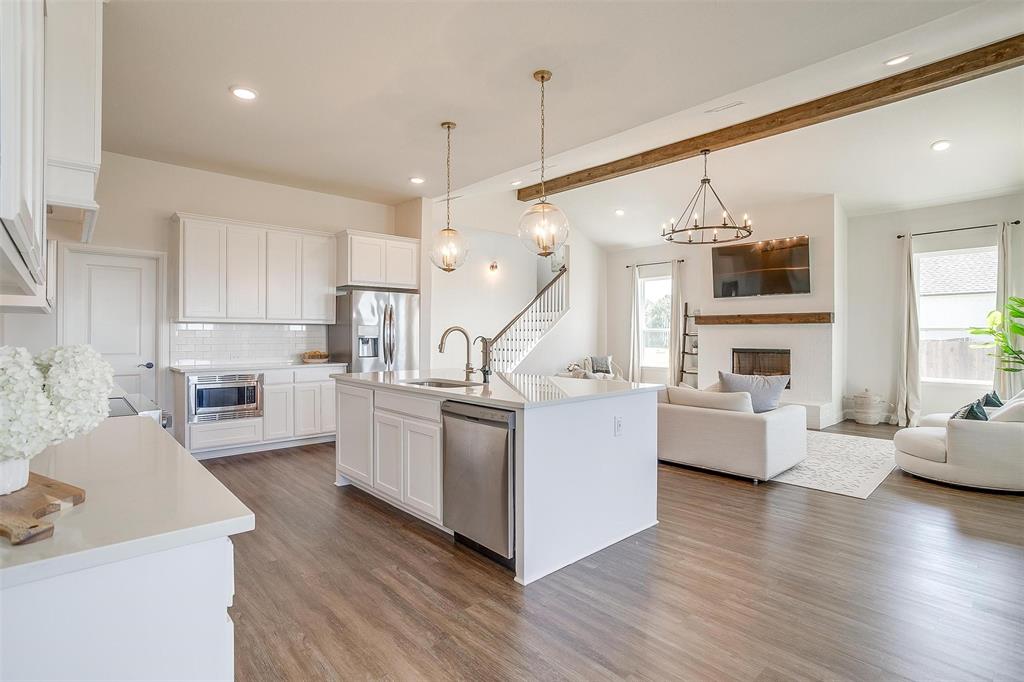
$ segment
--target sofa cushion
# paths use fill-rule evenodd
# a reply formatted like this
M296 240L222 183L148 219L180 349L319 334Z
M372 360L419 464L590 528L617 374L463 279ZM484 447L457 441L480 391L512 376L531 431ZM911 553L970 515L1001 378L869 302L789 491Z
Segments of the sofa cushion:
M777 408L783 391L791 378L787 375L777 376L743 375L719 371L719 380L723 392L745 392L750 394L754 413L763 413Z
M917 421L917 426L924 427L945 427L947 422L952 417L947 413L934 413L922 417Z
M980 399L964 406L953 413L951 419L963 419L981 421L987 421L989 417L983 405L983 401Z
M723 393L698 390L688 387L667 387L668 399L671 404L729 411L752 413L753 409L750 394L745 392L729 393Z
M613 374L612 365L612 355L607 355L605 356L589 356L589 359L592 370L591 371L596 374Z
M1000 398L997 392L994 390L985 394L981 399L983 407L1002 407L1004 403Z
M1008 403L1002 407L989 414L989 420L995 422L1024 422L1024 400L1017 401Z
M903 429L897 432L894 437L894 444L897 450L919 458L942 463L946 461L946 429L942 427L917 427Z

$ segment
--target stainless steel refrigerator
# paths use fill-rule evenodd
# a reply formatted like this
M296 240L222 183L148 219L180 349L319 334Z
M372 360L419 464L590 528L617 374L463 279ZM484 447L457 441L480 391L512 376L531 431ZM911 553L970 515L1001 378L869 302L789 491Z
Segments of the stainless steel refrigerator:
M341 292L336 297L336 324L328 326L328 350L331 361L349 363L348 371L353 373L418 369L419 294L357 289Z

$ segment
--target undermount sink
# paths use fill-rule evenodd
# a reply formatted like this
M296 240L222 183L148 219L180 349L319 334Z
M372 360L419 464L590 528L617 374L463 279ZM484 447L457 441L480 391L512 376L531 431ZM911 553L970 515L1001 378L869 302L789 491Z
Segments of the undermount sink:
M476 386L480 386L484 384L478 382L464 381L436 378L428 378L424 379L418 379L403 381L404 384L435 388L455 388Z

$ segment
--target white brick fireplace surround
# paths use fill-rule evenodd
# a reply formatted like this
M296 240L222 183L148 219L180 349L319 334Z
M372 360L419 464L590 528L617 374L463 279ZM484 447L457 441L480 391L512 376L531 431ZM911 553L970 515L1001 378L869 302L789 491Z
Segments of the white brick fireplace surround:
M791 388L784 391L782 402L786 404L800 404L807 407L808 428L823 428L842 420L842 404L836 405L834 400L833 353L833 324L737 324L733 325L701 325L698 329L699 336L698 359L698 386L705 387L718 381L718 371L732 372L733 348L787 349L791 351Z

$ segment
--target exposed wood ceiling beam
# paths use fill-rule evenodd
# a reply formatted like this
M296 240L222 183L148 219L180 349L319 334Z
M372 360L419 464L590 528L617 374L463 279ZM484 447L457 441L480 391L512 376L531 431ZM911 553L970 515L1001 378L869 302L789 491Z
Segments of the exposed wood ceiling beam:
M704 149L720 150L850 115L949 87L1024 64L1024 33L1010 38L898 74L723 128L546 181L546 192L550 195L695 157ZM520 201L529 201L541 197L540 183L518 189L517 196Z

